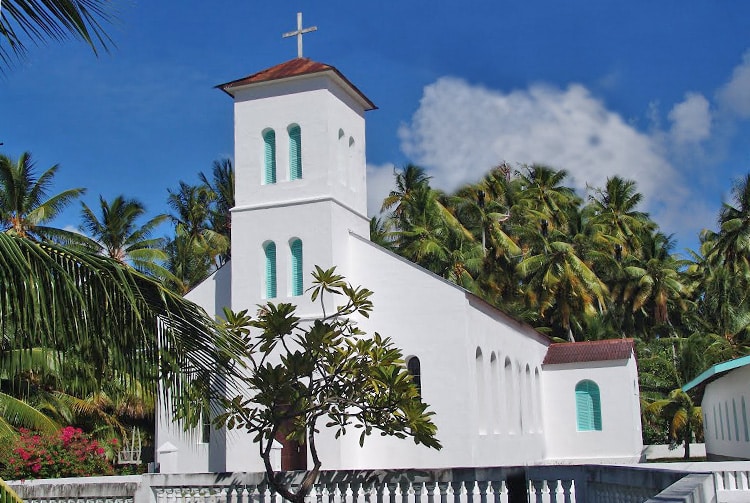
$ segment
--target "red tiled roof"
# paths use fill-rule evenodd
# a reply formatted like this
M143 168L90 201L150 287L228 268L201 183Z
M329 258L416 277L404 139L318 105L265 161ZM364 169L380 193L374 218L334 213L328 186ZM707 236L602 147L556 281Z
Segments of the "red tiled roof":
M371 110L377 108L366 96L334 67L326 64L316 62L306 58L296 58L248 76L216 86L216 87L232 95L232 89L248 85L299 76L331 71L337 75L346 84L366 103L366 110Z
M634 350L634 343L633 339L616 339L612 340L590 341L568 343L556 343L549 346L543 362L543 364L557 364L629 359Z

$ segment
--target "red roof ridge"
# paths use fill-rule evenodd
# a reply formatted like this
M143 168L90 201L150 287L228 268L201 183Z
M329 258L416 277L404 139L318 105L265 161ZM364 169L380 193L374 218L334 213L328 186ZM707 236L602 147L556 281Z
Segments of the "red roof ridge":
M600 361L619 360L628 359L634 352L634 338L624 338L622 339L612 339L592 341L571 342L563 343L554 343L549 346L543 362L543 364L557 364Z
M364 101L366 110L371 110L377 108L370 100L337 69L330 65L314 61L308 58L295 58L260 71L245 77L221 84L215 86L231 96L233 89L249 85L295 77L331 71L343 81L357 95Z

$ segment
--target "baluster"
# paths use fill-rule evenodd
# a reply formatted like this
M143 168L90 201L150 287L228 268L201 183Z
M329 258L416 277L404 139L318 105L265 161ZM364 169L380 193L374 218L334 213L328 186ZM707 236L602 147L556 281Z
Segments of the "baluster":
M422 501L423 489L423 482L413 482L411 486L413 491L413 499L414 503L425 503Z
M430 481L425 483L425 487L427 498L427 503L435 503L434 494L435 489L437 485L437 483L433 481Z
M366 483L362 484L362 489L364 501L364 503L372 503L372 495L374 491L374 485L371 481Z
M354 503L359 503L360 501L360 493L361 483L357 481L354 481L349 484L351 489L352 496L351 497L351 502Z
M390 482L386 484L386 485L388 493L388 502L391 503L396 503L397 496L398 484L394 482Z
M376 482L375 484L374 482L374 488L376 496L376 503L384 503L384 499L383 497L386 486L385 483L380 482Z
M338 485L340 496L340 503L351 503L350 488L350 484L347 482L340 482Z
M440 499L440 503L448 503L448 492L449 484L446 482L438 482L437 485Z
M725 489L724 488L724 483L723 479L722 472L713 472L715 487L717 491Z
M529 500L538 503L543 503L543 494L542 490L543 486L543 481L537 480L529 480Z
M310 500L315 502L316 503L323 503L323 490L324 488L322 484L316 484L318 483L314 484L312 489L313 495L310 499Z
M398 489L401 503L409 503L409 492L410 482L407 480L401 480L398 485Z
M735 472L733 471L725 471L726 483L725 485L726 489L731 491L736 489Z
M462 492L463 484L459 481L450 481L450 487L452 491L453 497L453 503L461 503L462 496Z
M487 492L489 485L489 481L477 481L476 486L478 490L480 503L487 503Z
M576 484L575 480L563 480L562 484L565 497L565 503L574 503L576 500Z
M475 503L475 495L477 490L475 481L464 481L464 487L465 499L466 503Z
M162 488L155 488L154 490L156 501L158 503L166 503L166 491Z

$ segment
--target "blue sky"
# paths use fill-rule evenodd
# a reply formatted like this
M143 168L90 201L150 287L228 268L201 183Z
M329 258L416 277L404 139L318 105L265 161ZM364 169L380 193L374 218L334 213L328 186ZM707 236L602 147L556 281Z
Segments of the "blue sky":
M736 179L750 171L750 2L738 0L655 1L531 0L355 2L349 1L221 2L131 0L115 2L119 12L110 33L117 47L97 58L79 42L32 47L27 58L0 77L0 150L13 157L30 150L40 170L59 162L61 168L55 188L87 187L84 201L93 206L100 194L109 199L119 194L142 199L151 214L166 211L167 189L177 187L179 180L196 183L198 171L210 171L212 160L233 154L232 99L212 87L296 57L296 43L280 35L295 28L297 11L303 11L305 26L318 25L318 31L304 37L305 56L337 67L380 108L368 113L367 147L370 205L374 208L390 188L393 167L411 161L427 167L435 186L447 190L477 179L492 166L504 160L514 165L537 162L568 170L581 195L616 174L636 180L646 197L645 206L666 233L675 233L681 248L696 246L699 229L714 226L718 209ZM78 226L79 206L64 213L57 225Z

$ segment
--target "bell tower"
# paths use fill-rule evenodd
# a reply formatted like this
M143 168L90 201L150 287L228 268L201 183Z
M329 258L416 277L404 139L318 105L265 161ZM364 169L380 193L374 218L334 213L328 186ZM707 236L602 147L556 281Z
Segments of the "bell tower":
M324 268L336 265L342 272L347 272L349 260L348 245L349 231L368 238L369 226L366 207L365 112L377 107L334 67L304 58L296 58L252 75L217 86L234 98L236 203L232 220L232 306L234 310L253 308L267 300L297 303L301 315L317 315L317 307L310 304L304 292L310 285L310 273L316 264Z

